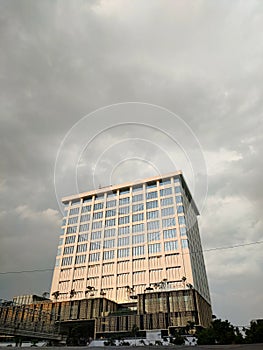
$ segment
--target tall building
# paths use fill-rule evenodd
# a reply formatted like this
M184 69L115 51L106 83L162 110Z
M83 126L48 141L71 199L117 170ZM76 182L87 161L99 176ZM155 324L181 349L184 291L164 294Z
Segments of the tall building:
M63 198L65 212L62 225L62 231L60 236L50 295L58 301L75 300L102 296L120 304L129 303L142 294L158 291L177 291L189 289L194 289L207 304L210 308L210 297L197 219L199 213L181 171L161 176L157 176L138 181L115 185Z
M175 335L179 327L183 329L190 324L199 327L208 327L212 319L212 312L206 273L197 221L198 211L181 172L175 172L170 174L148 178L144 180L106 187L64 198L65 210L50 294L54 300L35 301L31 298L23 297L16 298L16 303L0 306L0 325L16 330L18 323L20 332L51 332L55 330L72 337L73 329L77 325L83 339L94 338L98 339L131 336L135 325L139 332L140 337L164 336Z

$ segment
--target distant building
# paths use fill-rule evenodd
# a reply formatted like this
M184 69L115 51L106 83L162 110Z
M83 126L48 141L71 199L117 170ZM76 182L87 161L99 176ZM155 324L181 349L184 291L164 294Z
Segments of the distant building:
M50 300L42 296L34 295L21 295L19 296L15 296L13 299L13 303L19 305L26 305L46 300Z

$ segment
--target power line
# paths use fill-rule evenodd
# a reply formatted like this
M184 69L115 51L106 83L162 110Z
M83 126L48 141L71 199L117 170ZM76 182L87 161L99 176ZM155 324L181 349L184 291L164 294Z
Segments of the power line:
M195 254L203 252L207 252L219 250L224 250L237 248L247 246L259 244L262 244L263 242L263 241L256 241L252 242L234 245L231 246L219 247L204 249L203 250L184 253L182 254ZM27 273L42 272L53 271L53 268L47 268L45 269L40 269L28 270L12 271L0 272L0 275L15 274Z

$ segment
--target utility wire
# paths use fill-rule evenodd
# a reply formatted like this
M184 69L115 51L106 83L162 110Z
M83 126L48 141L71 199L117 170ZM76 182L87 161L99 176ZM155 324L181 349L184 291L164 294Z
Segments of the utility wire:
M219 250L224 250L237 248L241 247L254 245L263 243L263 239L262 241L257 241L246 243L229 246L222 247L218 247L205 249L198 251L187 252L183 253L184 255L187 254L195 254L203 252L207 252ZM25 273L44 272L49 271L53 271L53 268L48 268L44 269L40 269L28 270L12 271L0 272L0 275L15 274Z

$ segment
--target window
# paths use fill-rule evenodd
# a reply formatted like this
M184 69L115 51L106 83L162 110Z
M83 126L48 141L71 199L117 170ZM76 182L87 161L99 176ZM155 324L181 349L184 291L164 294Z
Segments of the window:
M90 212L91 210L91 205L87 205L89 206L83 206L82 209L82 213Z
M144 220L144 214L143 213L139 213L139 214L132 215L132 222L135 222Z
M177 183L179 183L180 185L180 181L179 177L175 177L174 180L175 185Z
M119 205L124 205L129 203L130 199L129 197L127 197L119 199Z
M165 180L160 180L160 186L162 186L166 185L171 184L171 179L163 179Z
M102 238L101 237L101 231L94 231L96 232L92 232L91 235L91 240L94 240Z
M188 240L186 239L182 239L181 242L182 248L184 249L188 248Z
M101 242L99 241L95 241L97 242L91 242L90 245L90 250L99 250L100 248Z
M61 248L58 248L57 253L56 255L59 256L61 255Z
M62 226L65 226L66 224L66 219L65 217L62 221Z
M143 190L143 186L134 186L132 189L133 192L135 192Z
M81 222L89 221L90 219L90 214L84 214L86 215L82 215L80 221Z
M161 189L160 192L160 196L164 197L163 196L171 195L172 193L172 189L170 186L169 188Z
M67 234L72 233L76 233L77 229L77 226L71 226L73 227L68 227L66 232Z
M78 242L83 242L88 240L88 233L83 233L85 234L80 234L78 237Z
M170 207L162 209L162 217L165 216L169 216L174 215L174 209L173 207Z
M86 262L86 255L78 255L80 256L76 256L75 264L82 264Z
M129 245L130 238L129 237L129 236L125 237L118 238L118 246L124 246Z
M164 250L167 251L176 250L178 249L178 245L177 241L167 241L169 242L164 242Z
M65 244L71 244L75 242L75 240L76 236L74 235L75 236L70 236L66 237Z
M115 240L113 239L109 240L105 240L103 246L105 248L114 248L115 246Z
M171 197L167 197L169 198L165 198L161 199L161 206L165 206L172 205L173 203L173 198Z
M163 232L164 236L164 240L165 239L175 238L176 236L176 229L175 228L173 229L164 230Z
M94 220L98 219L102 219L103 215L103 212L97 212L93 213L93 218Z
M145 250L144 246L137 246L132 248L132 252L133 256L144 255Z
M181 186L176 186L175 189L175 193L181 193Z
M129 214L129 206L124 206L126 207L120 207L119 210L119 214Z
M139 234L141 235L136 235L132 236L132 244L135 244L144 243L145 239L145 235L143 234Z
M160 252L161 248L161 247L160 243L157 243L153 244L149 244L148 247L148 253L151 254L155 253Z
M158 202L156 199L155 201L147 202L146 205L147 210L148 209L157 208L158 206Z
M107 219L109 220L105 220L105 227L114 226L115 226L115 219Z
M187 234L187 232L186 227L180 227L180 235L183 236Z
M87 250L87 244L79 244L77 247L77 253L86 252Z
M107 208L115 207L116 205L116 200L111 200L107 202L106 205Z
M142 203L140 204L136 204L132 206L132 212L135 212L144 210L144 204Z
M97 229L102 227L102 221L95 221L97 222L93 222L92 225L92 229Z
M149 242L157 240L160 240L160 232L151 232L153 233L148 233L148 240Z
M144 200L143 199L143 194L137 194L139 195L134 195L132 198L132 202L136 202Z
M58 257L55 262L55 266L58 267L60 262L60 259Z
M182 196L176 196L176 203L182 203L183 199L182 201Z
M178 216L179 225L185 225L186 224L185 219L185 217L183 216Z
M153 191L155 192L151 192L147 193L146 198L149 199L157 198L158 196L157 191Z
M129 255L129 248L121 248L123 249L118 249L117 253L117 257L119 258L128 257Z
M147 230L158 230L159 228L159 221L157 220L155 221L153 221L147 222Z
M78 208L74 208L70 209L70 211L69 215L72 216L70 215L75 215L79 213L79 208L77 207Z
M74 250L74 246L68 246L64 248L64 255L73 254Z
M59 241L58 246L63 245L64 238L63 240L63 238L59 238ZM76 236L71 236L74 237ZM69 238L68 236L67 238Z
M147 220L155 219L158 218L159 214L158 210L155 211L147 212Z
M129 223L129 216L123 216L125 217L120 217L118 221L121 226L121 224L125 224Z
M83 203L87 203L92 201L92 197L87 197L83 198Z
M137 224L132 226L132 233L140 232L144 231L144 225L142 222L141 224Z
M170 218L166 219L163 219L162 221L162 225L164 228L172 226L175 226L176 225L176 221L175 218Z
M83 224L79 226L79 232L82 232L90 230L89 229L89 224Z
M66 257L62 258L62 261L61 266L65 266L73 264L72 263L72 256L68 257Z
M114 259L114 250L110 250L112 251L105 251L103 254L103 259L106 260L110 259Z
M103 209L103 202L99 203L95 203L94 206L94 210L99 210Z
M125 189L120 189L119 193L120 195L127 194L130 192L130 188L123 188Z
M109 217L117 215L116 214L116 209L111 209L113 210L107 210L106 213L106 217Z
M182 205L178 205L180 206L177 206L177 212L180 213L184 213L184 207Z
M118 231L118 235L125 235L130 233L130 229L129 226L125 226L123 227L119 227Z
M105 229L104 234L104 238L112 237L115 236L115 232L116 232L115 228L110 228L112 229Z
M75 199L71 201L71 205L75 205L80 204L80 199Z
M155 182L151 182L153 183L147 183L146 185L146 189L156 188L157 187L157 183Z
M100 259L100 252L96 253L93 253L89 255L89 262L99 261Z

